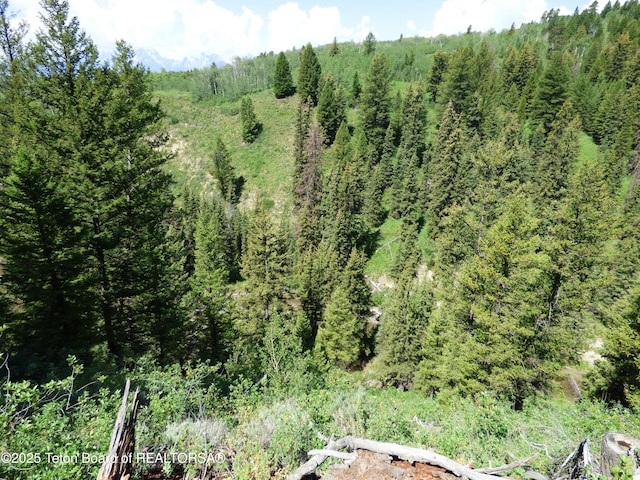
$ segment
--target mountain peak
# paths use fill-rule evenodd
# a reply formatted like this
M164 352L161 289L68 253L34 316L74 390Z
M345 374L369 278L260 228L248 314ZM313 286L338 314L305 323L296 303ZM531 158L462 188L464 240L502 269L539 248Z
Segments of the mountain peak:
M221 57L215 54L208 54L202 53L196 56L185 57L181 60L171 59L164 57L154 49L135 49L135 60L143 65L153 72L159 72L163 70L170 71L183 71L206 68L214 64L219 67L223 66L227 63Z

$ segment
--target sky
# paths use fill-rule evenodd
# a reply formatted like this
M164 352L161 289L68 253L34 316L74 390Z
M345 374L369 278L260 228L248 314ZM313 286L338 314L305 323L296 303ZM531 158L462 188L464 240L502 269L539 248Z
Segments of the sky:
M77 16L81 26L95 42L102 54L113 51L116 40L123 39L135 49L154 49L164 57L179 60L185 57L215 54L228 61L235 57L254 56L262 52L279 52L310 43L315 46L331 43L334 37L340 42L348 41L360 42L371 30L378 40L392 40L400 37L427 36L465 32L470 24L474 31L500 30L523 23L539 20L544 12L553 8L560 8L562 14L572 13L576 7L583 10L591 1L584 0L533 0L322 0L69 0L71 16ZM29 23L32 34L39 28L38 13L40 9L38 0L9 0L10 9Z

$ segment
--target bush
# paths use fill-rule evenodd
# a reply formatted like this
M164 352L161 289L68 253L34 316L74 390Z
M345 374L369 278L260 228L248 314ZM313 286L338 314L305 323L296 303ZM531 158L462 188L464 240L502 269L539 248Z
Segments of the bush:
M0 429L3 433L0 439L0 452L7 452L16 461L0 462L0 478L40 480L61 480L71 478L95 478L100 467L97 461L83 460L83 454L97 456L106 455L113 423L120 399L119 392L113 393L104 388L97 389L98 382L81 386L75 385L83 367L77 363L75 357L69 357L70 375L60 380L51 381L43 385L34 385L27 381L12 382L9 375L0 385L0 393L4 402L0 407Z

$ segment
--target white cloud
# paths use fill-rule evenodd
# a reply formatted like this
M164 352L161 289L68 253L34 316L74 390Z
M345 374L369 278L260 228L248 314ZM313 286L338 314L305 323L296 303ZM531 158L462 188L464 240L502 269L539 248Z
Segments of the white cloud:
M254 53L259 47L259 37L264 21L249 9L244 8L238 13L223 8L210 1L184 0L177 2L170 0L84 0L72 4L72 14L77 15L82 25L91 35L101 49L111 49L115 39L124 39L136 48L155 49L166 57L180 59L185 56L203 53L216 53L224 57Z
M410 32L412 32L416 30L416 25L414 21L413 20L409 20L407 23L407 28L408 28Z
M305 11L295 2L284 3L267 14L267 20L246 7L230 10L220 6L213 0L100 0L69 0L71 15L79 18L81 27L88 33L103 54L113 51L116 40L123 39L137 49L154 49L164 57L176 59L203 53L216 54L228 60L236 56L248 56L271 50L275 52L301 46L309 42L315 45L330 43L335 36L340 41L361 41L371 29L369 16L364 16L357 26L343 26L338 7L323 7L315 6ZM12 10L20 10L20 17L26 19L33 33L40 28L38 0L11 0Z
M268 13L268 49L277 52L290 49L295 46L299 47L309 42L313 45L317 45L330 43L334 37L339 41L350 40L360 40L368 34L369 18L364 17L356 28L349 28L342 25L339 8L335 7L324 7L314 6L308 12L301 9L297 3L289 2ZM363 29L367 30L362 34Z
M498 31L510 27L513 22L517 26L523 23L539 20L544 12L550 8L545 0L445 0L440 9L435 13L433 27L430 32L421 32L426 36L433 36L439 34L454 34L465 32L470 24L473 31L485 31L492 29ZM561 14L567 14L572 13L561 7Z
M79 18L81 28L87 31L102 53L112 51L117 40L123 39L135 48L154 49L166 57L176 59L203 53L215 53L225 58L259 53L264 20L252 11L243 7L238 13L219 6L211 0L131 0L70 0L70 14ZM36 16L40 9L37 0L13 0L11 4L14 10L20 10L20 17L25 18L31 27L32 33L41 28Z

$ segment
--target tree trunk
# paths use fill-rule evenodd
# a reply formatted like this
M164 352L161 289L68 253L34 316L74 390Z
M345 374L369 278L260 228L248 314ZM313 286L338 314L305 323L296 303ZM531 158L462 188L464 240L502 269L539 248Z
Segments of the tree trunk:
M128 420L126 418L130 385L129 379L127 379L123 395L122 403L114 426L107 457L102 465L98 474L97 480L129 480L132 472L133 455L135 447L135 423L139 406L139 402L138 398L139 390L136 388L131 404L131 409Z
M603 438L601 462L601 474L609 478L612 478L611 468L619 464L621 456L629 456L633 459L634 477L640 473L640 464L638 454L640 447L640 439L635 438L625 434L619 433L608 433Z

